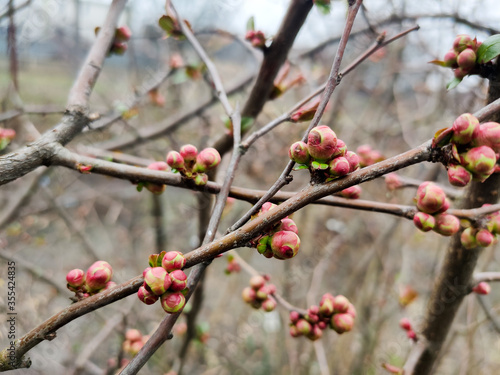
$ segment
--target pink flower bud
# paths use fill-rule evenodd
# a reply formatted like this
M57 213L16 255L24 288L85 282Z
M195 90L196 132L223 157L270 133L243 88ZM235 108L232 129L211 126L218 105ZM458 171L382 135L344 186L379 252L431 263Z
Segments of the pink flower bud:
M402 318L399 323L400 327L405 330L408 331L412 329L412 328L411 324L408 318Z
M317 340L322 337L323 332L322 331L317 324L313 324L315 325L312 325L312 329L310 333L307 336L308 339L312 341L313 341Z
M89 267L86 273L86 284L90 291L96 291L105 287L106 283L111 280L113 273L112 267L107 262L103 261L97 261Z
M142 341L142 335L139 330L135 329L128 329L125 334L125 339L131 341L131 342L138 341Z
M112 281L108 281L110 282L107 282L104 288L104 290L107 290L112 288L116 286L117 285L116 282Z
M116 29L115 36L115 41L120 42L125 42L129 40L132 34L131 31L128 26L126 26L126 25Z
M163 308L165 312L173 314L178 312L184 307L185 303L185 296L180 292L166 292L161 296L160 301Z
M145 268L142 274L143 278L144 278L146 274L152 267L148 267L146 268Z
M295 325L291 325L289 329L290 335L293 337L297 337L301 336L301 333L300 333Z
M486 146L478 146L480 147L475 147L469 150L464 154L461 155L463 161L463 165L471 172L475 175L488 175L493 173L495 167L496 161L496 156L494 151L490 147Z
M261 306L264 311L269 312L273 311L276 308L277 304L276 300L273 298L269 296L266 300L263 301Z
M245 287L242 292L242 296L243 300L247 303L251 303L255 301L256 297L256 292L253 288L249 287Z
M345 142L340 139L337 139L337 146L336 146L334 154L331 156L334 158L341 156L345 156L345 155L347 151L347 147L345 143Z
M485 122L487 123L480 124L473 136L472 142L474 146L487 146L491 148L496 152L500 152L500 124L495 122Z
M297 323L300 318L300 314L296 311L291 311L289 315L290 322L294 324Z
M280 259L289 259L295 256L299 250L300 244L300 240L299 236L295 233L290 231L279 231L274 234L271 238L270 244L275 258Z
M472 178L471 173L461 165L450 165L447 170L449 183L454 186L460 187L464 187L469 183Z
M183 66L184 64L184 62L181 55L177 53L175 53L170 57L169 64L170 68L175 69L177 69Z
M180 291L181 291L186 288L187 284L187 277L185 273L181 270L177 269L169 273L171 281L170 290L175 292Z
M384 363L383 362L382 367L390 373L393 374L399 375L403 375L403 369L392 365L388 363Z
M195 168L193 169L197 172L204 172L208 170L212 169L218 166L221 160L221 156L217 150L213 148L206 148L197 155Z
M315 314L311 313L309 313L305 315L304 318L312 325L318 322L319 322L319 316Z
M470 69L462 68L463 67L458 67L458 68L454 70L454 74L455 78L460 79L462 79L470 73Z
M161 267L154 267L147 271L144 277L144 280L147 285L155 295L161 295L167 291L171 285L171 279L169 275L165 269Z
M340 313L342 314L337 314L333 315L330 321L330 325L333 330L340 334L350 331L353 328L354 324L354 319L350 314L344 313Z
M431 214L435 213L441 209L445 202L446 196L443 190L438 186L433 183L424 183L420 185L417 191L417 207L420 211Z
M340 156L330 161L329 165L329 169L330 175L335 177L339 177L347 175L350 171L350 165L348 160L344 157Z
M334 304L334 312L337 313L346 313L348 310L350 303L348 299L344 296L343 295L339 295L335 297Z
M453 49L458 52L461 52L471 45L471 47L475 44L470 36L465 34L461 34L456 36L454 41L453 44Z
M322 330L326 329L328 325L328 323L324 321L319 321L317 324L318 327ZM329 323L329 318L328 321Z
M196 160L198 153L197 148L190 144L186 144L188 145L183 145L180 150L180 154L183 158L185 162L192 162Z
M10 141L15 138L16 134L16 132L14 129L8 128L0 128L0 138L2 139L6 139Z
M304 319L300 319L296 324L296 325L298 332L302 335L308 335L311 331L312 328L310 323Z
M493 234L486 229L482 229L477 232L476 237L477 242L479 246L484 247L490 246L494 241L495 237Z
M130 354L134 356L141 350L144 345L142 341L136 341L132 343L131 342L130 349Z
M445 54L443 60L445 64L446 67L452 67L456 65L457 64L457 60L458 54L454 49L451 49Z
M147 290L144 286L141 286L138 291L137 295L140 300L147 305L149 305L153 304L158 300L159 296L156 295Z
M429 214L422 212L418 212L413 216L413 221L416 227L422 231L427 232L433 229L435 225L435 218Z
M179 170L183 170L185 167L184 160L180 153L176 151L171 151L167 154L166 161L167 163L171 168Z
M335 151L337 143L337 138L335 132L327 126L323 125L312 129L308 136L308 144L309 155L317 161L323 162L327 161L331 158Z
M463 247L467 249L471 249L479 246L476 240L476 230L471 227L467 227L461 234L461 243Z
M353 186L352 186L343 190L339 193L340 195L341 196L348 199L359 199L360 196L362 191L361 187L357 185Z
M122 42L114 42L111 47L109 51L111 53L118 55L123 55L126 51L128 48L127 44Z
M390 173L386 175L385 176L385 181L386 185L389 190L395 190L403 186L403 184L401 181L400 177L395 173Z
M407 331L407 337L413 341L417 341L417 336L415 332L411 329Z
M319 314L319 306L315 305L311 305L308 309L308 314L317 315Z
M452 138L452 142L458 144L467 144L471 142L474 133L479 126L479 122L476 117L469 113L466 113L459 116L454 122L452 126L453 132Z
M264 285L256 291L256 299L262 301L266 300L267 299L269 295L269 291L266 285Z
M207 184L208 180L208 176L204 173L199 173L195 176L194 181L194 183L198 186L203 186Z
M168 169L168 167L167 163L161 161L157 161L150 164L147 168L153 170L164 171Z
M494 234L500 234L500 215L497 213L496 213L490 217L487 224L489 230Z
M482 295L486 295L490 293L491 289L491 286L486 282L479 282L472 290L476 293Z
M277 229L279 231L290 231L295 233L298 234L298 229L295 223L292 219L287 218L283 218L285 219L282 219L280 224Z
M162 266L167 272L171 272L175 270L180 270L185 267L186 261L186 260L184 256L181 252L175 251L170 251L164 254L162 261Z
M353 304L351 303L350 302L349 307L347 311L347 314L351 315L354 318L356 318L357 314L356 310Z
M475 66L476 60L476 56L475 52L471 49L467 48L458 55L457 60L459 67L466 69L471 69Z
M154 194L158 195L163 193L165 191L166 187L167 186L162 184L158 184L147 182L146 182L144 186L145 186L147 190Z
M310 156L308 150L307 144L305 142L299 141L292 144L288 152L290 159L297 163L302 164L307 164L310 160Z
M440 214L435 216L436 224L433 230L438 233L444 236L450 236L458 232L460 228L460 221L456 216L448 214Z
M251 277L250 282L249 282L251 287L255 290L257 290L261 288L265 285L266 281L264 277L260 275L256 275Z
M78 288L83 286L85 282L85 273L83 270L79 269L74 269L70 271L69 271L66 276L66 280L67 282L71 287Z
M358 169L359 169L360 164L360 160L359 156L355 153L351 151L347 151L345 154L345 158L348 160L350 167L350 172L352 172Z

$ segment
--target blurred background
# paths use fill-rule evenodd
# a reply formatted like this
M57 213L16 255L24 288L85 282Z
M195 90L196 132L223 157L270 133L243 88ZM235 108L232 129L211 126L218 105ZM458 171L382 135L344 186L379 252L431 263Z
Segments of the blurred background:
M409 317L418 331L432 286L449 240L436 234L418 232L411 222L397 217L353 210L311 205L294 214L302 244L298 257L286 262L262 257L253 249L236 249L238 254L260 272L269 274L280 293L291 303L302 308L318 303L323 293L344 294L355 306L359 314L352 332L340 335L328 329L317 343L289 336L287 311L280 308L268 314L251 308L242 301L241 292L251 277L243 271L226 275L227 256L215 260L206 273L203 302L193 341L183 358L180 354L186 334L185 317L180 318L171 341L165 343L140 374L162 374L178 368L182 360L185 374L326 374L317 359L326 358L330 374L379 374L382 362L402 366L412 344L397 324L402 317ZM148 255L162 250L187 252L199 246L199 213L211 200L204 195L168 186L161 196L138 190L130 182L53 167L40 169L0 189L0 258L17 261L18 331L22 335L71 303L64 276L71 268L85 269L97 259L107 260L114 268L114 281L121 283L141 273L147 264ZM390 37L417 24L420 29L378 51L342 80L323 119L352 150L367 143L388 158L422 144L463 112L473 112L484 106L487 84L479 77L468 77L455 89L447 93L445 84L453 78L452 71L427 63L443 57L457 34L467 33L481 40L497 32L500 11L495 1L366 1L355 23L343 62L345 67L371 45L382 31ZM166 38L157 21L165 12L163 1L130 1L118 26L128 25L133 33L124 56L109 56L91 98L91 112L102 116L68 146L74 151L141 165L165 158L166 153L190 142L200 149L210 145L226 131L223 108L212 97L211 89L197 71L201 63L188 42ZM17 136L2 153L11 152L57 124L64 111L67 95L110 5L110 1L14 0L18 63L17 90L12 83L7 46L9 0L0 1L0 126L15 129ZM244 104L263 55L244 40L248 18L254 17L256 28L270 38L277 31L290 1L248 0L183 1L172 1L183 18L187 19L217 67L232 103ZM89 314L58 330L56 340L43 342L29 352L33 368L13 371L20 374L103 374L119 360L125 330L136 327L145 335L152 333L165 314L158 304L147 306L133 296ZM254 125L259 128L283 113L327 80L346 14L346 2L334 1L328 16L313 7L289 57L291 78L302 75L305 81L267 104ZM476 296L467 296L442 354L436 374L497 374L500 363L498 326L486 317L485 309L495 317L500 311L500 294L494 290L480 305ZM288 145L301 138L308 123L285 123L255 143L242 160L233 185L268 190L288 162ZM388 191L382 178L362 185L362 199L411 205L415 189ZM159 85L158 96L147 95L131 107L135 92L148 87L178 54L190 69L179 69ZM402 176L448 183L442 165L423 164L400 171ZM251 207L247 202L230 201L219 229L221 235ZM479 270L499 270L495 246L485 249L479 264ZM296 171L293 182L283 190L298 191L309 182L307 171ZM0 343L7 346L5 313L0 316ZM141 130L157 134L139 142L130 142ZM228 161L225 157L217 178L221 181ZM7 267L1 267L0 284L5 285ZM105 122L118 112L122 115L117 121ZM5 305L5 293L0 296L0 312Z

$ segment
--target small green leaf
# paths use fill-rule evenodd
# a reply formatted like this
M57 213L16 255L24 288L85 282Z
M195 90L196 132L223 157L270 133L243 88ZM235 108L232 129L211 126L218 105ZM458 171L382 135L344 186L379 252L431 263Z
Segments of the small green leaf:
M241 120L241 128L242 132L245 132L253 125L254 119L253 117L242 117Z
M10 139L6 138L0 138L0 151L4 149L9 145L10 141Z
M321 13L325 14L325 15L330 13L330 8L331 10L330 4L324 4L316 2L318 3L315 4Z
M311 166L314 169L320 169L321 164L320 163L316 161L312 161Z
M320 166L320 168L318 169L325 170L329 168L329 165L324 163L321 163Z
M457 86L461 83L462 79L460 79L455 77L448 83L446 87L448 91L451 90Z
M166 251L162 251L162 253L161 251L159 255L158 253L158 256L156 260L156 267L162 267L162 262L163 258L166 253Z
M437 131L434 136L432 143L432 147L434 148L438 147L442 147L450 143L451 139L453 135L453 130L452 126L447 128L443 128Z
M429 61L429 63L443 67L449 67L446 63L446 62L439 60L431 60L433 61Z
M481 45L478 49L476 53L476 62L483 64L488 62L500 55L500 34L496 34L487 38Z
M246 30L248 31L253 30L251 31L255 30L255 21L253 16L249 18L246 25Z
M159 19L158 23L161 28L166 32L167 36L167 37L173 34L171 33L176 29L175 22L170 16L164 15Z
M308 169L308 166L304 164L302 164L298 165L298 166L293 169L295 170L299 170Z
M144 187L144 183L142 182L138 183L138 184L136 188L138 192L141 192L142 191Z

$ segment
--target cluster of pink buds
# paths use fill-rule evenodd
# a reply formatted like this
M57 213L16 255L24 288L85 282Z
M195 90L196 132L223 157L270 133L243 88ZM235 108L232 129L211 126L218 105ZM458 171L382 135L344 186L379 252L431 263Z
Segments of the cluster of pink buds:
M348 151L345 142L337 138L335 132L327 126L322 125L312 129L308 135L308 139L307 143L300 141L293 143L289 150L289 158L300 165L298 169L304 169L308 168L314 175L319 177L323 180L328 181L344 176L360 168L358 155L352 151Z
M243 289L242 294L243 300L251 306L256 309L262 308L266 312L272 311L276 308L277 302L272 296L276 291L276 288L274 284L268 283L270 277L266 275L263 276L257 275L250 278L250 286Z
M75 296L79 300L98 293L103 290L109 289L117 284L115 282L111 281L113 273L112 267L108 262L102 261L97 261L88 268L86 272L80 269L73 269L66 274L67 287L70 291L75 292Z
M185 304L185 295L188 291L187 286L187 275L181 270L185 266L186 260L182 253L176 251L164 252L164 251L159 254L152 254L149 258L149 266L143 271L144 283L139 289L137 294L139 299L144 303L148 305L154 304L160 298L161 305L165 312L173 314L181 311Z
M241 267L232 254L228 254L227 257L227 264L226 268L224 272L229 275L229 274L234 273L239 273L241 269Z
M485 295L489 294L491 291L491 286L486 282L481 282L472 288L472 291L476 293L476 294Z
M2 150L14 139L16 135L16 131L14 129L6 128L0 128L0 150Z
M461 235L461 243L465 248L470 249L478 247L487 247L497 242L496 235L500 234L500 212L498 211L493 213L486 216L486 225L482 228L478 228L470 226L465 229L464 230Z
M478 119L468 112L459 116L454 122L452 127L444 129L436 133L433 142L433 146L443 146L447 144L451 144L451 161L447 167L448 171L448 177L450 184L461 187L466 186L471 180L484 181L492 174L499 171L500 169L497 165L500 149L500 124L495 122L488 122L480 124Z
M174 151L170 151L167 155L166 160L167 164L171 167L174 172L179 172L184 177L188 179L193 180L196 185L206 185L208 178L206 172L217 167L221 161L221 157L218 151L213 148L206 148L199 152L195 146L188 144L181 147L180 152Z
M404 330L406 331L407 335L408 338L415 342L418 340L417 336L413 329L411 324L408 318L402 318L399 323L400 327Z
M290 218L286 217L264 234L251 241L251 245L257 248L258 252L268 258L274 258L282 260L290 259L296 255L300 246L300 240L297 227L294 221ZM272 210L276 205L270 202L266 202L259 211L253 218L257 217L268 211Z
M249 41L252 45L253 47L261 49L265 48L266 38L263 32L258 30L248 30L245 35L245 40Z
M339 334L351 331L354 325L354 321L356 317L356 310L346 297L342 295L334 296L329 293L327 293L322 296L319 306L315 305L310 306L305 315L301 315L298 311L290 311L290 333L292 337L304 336L313 341L321 338L324 331L328 326Z
M359 158L360 167L364 167L367 166L372 165L385 159L385 157L378 150L374 150L370 145L366 144L358 147L356 151Z
M455 77L460 80L464 78L467 74L472 74L475 66L477 58L476 53L481 44L476 38L472 39L469 35L461 34L462 35L457 35L453 43L453 47L445 55L443 61L436 60L431 62L444 67L453 68Z
M134 356L139 352L150 337L149 335L142 335L140 331L136 329L128 329L125 334L125 340L122 346L124 352Z
M416 227L425 232L432 230L444 236L450 236L458 232L460 228L460 221L456 216L445 213L451 205L449 201L441 187L432 182L426 181L420 185L417 191L416 204L419 211L414 215L413 220Z
M131 31L127 26L123 26L116 29L114 38L108 52L108 56L112 54L123 55L126 51L128 47L127 43L130 39L131 35ZM100 30L100 26L94 29L96 36Z

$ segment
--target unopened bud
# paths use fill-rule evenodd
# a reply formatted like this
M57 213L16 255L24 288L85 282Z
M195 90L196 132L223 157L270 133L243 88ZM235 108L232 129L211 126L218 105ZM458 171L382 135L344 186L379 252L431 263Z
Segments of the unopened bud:
M460 67L465 69L469 69L473 68L476 62L476 53L471 49L467 48L458 55L457 59L457 63Z
M221 160L221 157L218 151L214 148L205 148L197 155L196 162L194 169L197 172L204 172L212 169L218 166Z
M485 295L489 294L491 290L491 286L486 282L480 282L472 289L475 293L483 295Z
M460 221L456 216L448 214L440 214L435 216L436 224L433 230L438 233L444 236L450 236L458 232L460 228Z
M162 266L167 272L171 272L175 270L180 270L185 267L186 260L184 256L181 252L175 251L170 251L164 254L162 261Z
M344 296L343 295L339 295L335 297L334 304L334 312L337 313L346 313L349 307L350 303L348 299Z
M300 314L296 311L291 311L289 315L289 320L290 318L291 323L295 324L300 318Z
M329 169L330 175L335 177L339 177L347 175L350 171L350 165L348 160L344 157L340 156L330 161L329 165Z
M461 234L461 243L463 247L467 249L471 249L477 247L478 245L477 241L476 240L476 230L471 227L467 227Z
M458 68L454 70L454 74L455 78L460 79L462 79L470 73L470 69L462 68L463 67L458 67Z
M422 231L427 232L433 229L435 225L435 219L432 215L422 212L418 212L413 216L413 221L416 227Z
M69 271L66 276L66 280L67 282L71 287L78 288L83 286L85 282L85 273L83 270L79 269L74 269L70 271Z
M279 231L290 231L295 233L298 234L298 229L295 223L292 219L287 218L283 218L285 219L282 219L280 224L277 229Z
M385 181L386 185L389 190L395 190L403 186L403 184L401 181L400 177L395 173L390 173L386 175L385 176Z
M131 31L128 26L126 26L126 25L116 29L115 34L115 41L120 42L125 42L129 40L132 34Z
M263 301L261 306L264 311L269 312L273 311L276 308L277 304L276 300L273 298L269 296L266 300Z
M415 332L411 329L407 331L407 337L412 340L415 341L417 341L417 336Z
M327 161L331 158L335 151L337 143L337 138L335 132L327 126L324 125L313 128L308 135L308 144L309 155L317 161L323 162Z
M451 67L456 65L457 64L457 60L458 54L454 49L451 49L445 54L443 60L445 64L446 67Z
M491 148L496 152L500 152L500 124L495 122L485 122L487 123L480 124L475 133L474 134L472 142L474 146L487 146Z
M465 34L461 34L456 36L454 41L453 44L453 49L458 52L462 52L464 50L469 46L473 46L473 41L471 37L469 35Z
M185 273L181 270L177 269L173 271L169 273L169 274L171 281L170 290L175 292L180 291L181 291L186 288L187 284L187 277Z
M322 337L323 332L322 331L317 324L313 324L312 327L311 331L307 336L308 339L312 341L318 340L318 339Z
M433 183L428 183L424 182L424 183L420 185L417 191L417 208L421 211L426 213L431 214L435 213L441 209L445 202L446 196L443 190L438 186Z
M300 319L296 324L297 329L300 334L303 335L308 335L311 331L312 328L310 323L306 320L304 319Z
M347 147L344 141L340 139L337 139L337 143L334 154L331 156L334 158L341 156L345 156L345 155L347 151Z
M112 277L113 273L112 267L107 262L103 261L97 261L89 267L86 273L86 284L90 291L96 291L105 287L106 283L110 281Z
M362 191L361 187L357 185L353 186L352 186L343 190L339 193L342 197L349 199L359 199Z
M490 246L494 241L495 237L491 232L486 229L482 229L477 232L476 236L476 240L479 246L486 247Z
M258 290L259 289L265 285L266 281L263 276L259 275L254 275L256 276L252 276L249 283L250 283L250 285L254 290Z
M479 122L476 117L469 113L466 113L459 116L454 122L452 126L453 132L452 138L452 142L458 144L467 144L471 142L474 133L479 126Z
M353 328L354 324L354 319L350 314L344 313L340 313L342 314L337 314L333 315L330 321L330 325L333 330L340 334L350 331Z
M179 170L183 170L185 167L184 160L180 153L176 151L171 151L167 154L166 161L167 163L171 168Z
M204 173L198 173L195 177L194 179L194 183L198 186L203 186L207 184L208 182L208 176Z
M310 157L307 145L305 142L299 141L292 144L289 150L289 155L290 159L299 164L306 164L310 161Z
M319 314L325 317L330 317L334 312L334 301L331 301L333 300L328 298L326 299L322 299L319 306Z
M137 295L140 300L147 305L149 305L153 304L158 300L159 296L156 295L147 290L144 286L141 286L138 291Z
M348 151L345 153L345 157L348 161L350 166L350 172L352 172L358 169L359 169L360 163L360 159L358 155L352 151Z
M185 162L193 162L196 160L198 152L196 147L190 144L187 144L182 146L180 150L180 154L183 158Z
M169 288L172 282L170 277L166 270L162 267L154 267L147 271L144 277L144 280L147 285L155 295L161 295L166 292Z
M399 323L400 327L405 330L408 331L412 329L412 328L411 324L408 318L402 318Z
M270 244L275 258L280 259L289 259L295 256L299 250L300 244L300 240L299 236L295 233L290 231L279 231L274 234L271 238Z
M464 154L462 154L463 163L466 168L475 175L488 175L493 173L495 167L496 161L496 156L494 150L487 146L478 146L480 147L475 147L469 150Z
M471 173L461 165L450 165L447 172L448 174L448 179L451 185L459 187L463 187L467 185L470 181L472 177Z
M162 295L160 301L163 308L165 312L173 314L178 312L184 307L185 303L185 296L180 292L167 292Z
M164 162L160 161L158 161L150 164L147 168L153 170L160 170L164 171L168 169L168 164Z

